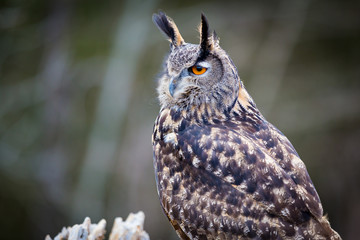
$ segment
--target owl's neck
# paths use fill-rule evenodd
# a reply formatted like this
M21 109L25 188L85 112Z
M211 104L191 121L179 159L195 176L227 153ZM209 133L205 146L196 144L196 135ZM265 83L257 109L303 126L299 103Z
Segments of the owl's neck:
M205 101L197 105L193 105L185 107L180 107L175 105L170 107L165 107L161 109L161 115L167 115L174 122L178 122L184 119L197 124L216 124L223 121L235 118L239 116L249 115L258 116L255 118L263 119L263 117L257 108L255 104L252 99L243 86L240 86L238 96L229 106L225 105L220 105L217 103L207 102Z
M238 96L238 100L243 108L247 109L251 109L250 110L254 108L257 109L256 105L251 97L245 88L242 82L240 82L240 84Z

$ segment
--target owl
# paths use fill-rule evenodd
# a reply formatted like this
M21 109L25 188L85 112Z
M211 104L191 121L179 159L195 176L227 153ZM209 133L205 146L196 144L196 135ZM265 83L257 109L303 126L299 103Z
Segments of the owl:
M333 230L323 212L321 202L304 164L287 138L262 116L240 79L236 68L228 54L221 48L215 31L211 32L205 16L201 14L200 33L200 44L186 43L172 19L161 12L153 15L153 21L170 41L170 52L166 58L159 78L157 91L161 108L153 129L152 139L156 184L161 205L167 217L181 239L341 239L339 235Z

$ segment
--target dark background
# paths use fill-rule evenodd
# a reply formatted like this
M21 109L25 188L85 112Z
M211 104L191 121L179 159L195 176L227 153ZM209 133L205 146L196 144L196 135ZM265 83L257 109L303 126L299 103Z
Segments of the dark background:
M152 162L151 136L153 123L159 110L156 93L156 77L169 44L151 21L151 14L161 9L174 19L186 41L195 43L199 40L197 30L201 12L205 13L212 29L216 29L222 46L232 57L247 88L265 117L276 126L291 140L307 167L333 227L346 239L355 239L359 236L360 192L360 1L307 0L299 1L166 1L114 0L110 1L80 0L75 1L3 0L0 4L0 219L1 239L43 239L48 232L53 237L65 226L81 223L86 215L95 221L106 218L109 229L116 215L125 218L129 213L142 210L146 213L145 228L153 239L178 239L160 208L156 190Z

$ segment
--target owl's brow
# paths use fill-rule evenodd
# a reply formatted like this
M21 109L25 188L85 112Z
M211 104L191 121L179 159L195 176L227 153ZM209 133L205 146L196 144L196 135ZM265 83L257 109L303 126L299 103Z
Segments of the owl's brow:
M212 56L216 57L215 55L207 51L206 55L202 53L204 52L200 51L200 55L199 56L195 62L194 66L195 65L198 64L202 62L205 62L206 58L210 56Z
M199 61L201 62L198 62L194 65L199 65L200 66L208 69L208 67L209 69L211 65L207 62L203 61Z

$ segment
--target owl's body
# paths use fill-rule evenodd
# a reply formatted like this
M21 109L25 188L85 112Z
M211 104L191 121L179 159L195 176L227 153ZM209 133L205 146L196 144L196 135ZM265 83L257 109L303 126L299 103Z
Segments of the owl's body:
M220 47L215 33L209 34L207 21L202 15L201 34L201 41L199 45L185 43L172 20L161 13L154 16L154 21L158 26L171 40L171 51L166 60L163 73L159 80L158 90L161 109L154 126L153 137L154 163L157 186L161 204L169 220L182 239L340 239L339 235L331 228L328 220L324 217L320 200L304 164L287 138L261 115L239 78L236 68L227 54Z

